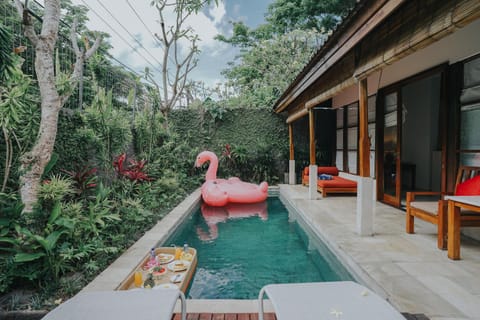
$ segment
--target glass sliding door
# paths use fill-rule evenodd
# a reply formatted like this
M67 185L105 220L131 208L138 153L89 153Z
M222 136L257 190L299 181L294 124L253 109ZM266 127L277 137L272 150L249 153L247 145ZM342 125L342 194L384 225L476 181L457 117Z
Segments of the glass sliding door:
M479 131L480 117L480 57L477 57L464 64L464 84L460 100L461 101L460 124L460 165L476 166L480 166L480 135Z
M400 206L401 194L401 180L400 149L401 125L401 112L399 112L401 104L401 96L398 90L385 95L383 112L384 114L383 155L383 193L385 202L398 207Z

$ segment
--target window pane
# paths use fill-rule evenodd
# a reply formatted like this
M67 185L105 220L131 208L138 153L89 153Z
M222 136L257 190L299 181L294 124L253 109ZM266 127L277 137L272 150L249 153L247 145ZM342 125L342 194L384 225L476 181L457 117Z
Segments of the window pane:
M357 172L357 152L355 151L349 151L348 154L348 163L349 173L356 174Z
M476 85L480 85L480 58L477 58L464 64L464 87L466 88L471 87Z
M480 166L480 153L462 153L460 156L460 165L471 166Z
M350 127L358 124L358 105L359 104L355 103L350 105L347 107L347 125Z
M368 123L375 122L376 116L376 95L375 95L368 97Z
M343 171L344 170L343 165L343 151L338 151L337 149L336 156L336 165L338 169Z
M386 96L385 97L385 114L387 114L389 113L397 110L397 96L396 92L389 94Z
M368 125L368 133L370 140L370 150L375 150L375 133L376 127L375 123L372 123Z
M344 116L343 118L344 113L344 109L342 108L338 109L337 108L337 113L336 117L337 123L336 121L337 125L336 128L343 128L343 122Z
M461 114L460 147L463 150L480 150L480 104L477 105L465 106L461 108Z
M370 176L373 178L375 178L375 151L371 151L370 154Z
M343 149L343 129L341 129L336 131L336 149Z
M353 128L348 128L348 150L357 150L358 146L358 127L351 127Z

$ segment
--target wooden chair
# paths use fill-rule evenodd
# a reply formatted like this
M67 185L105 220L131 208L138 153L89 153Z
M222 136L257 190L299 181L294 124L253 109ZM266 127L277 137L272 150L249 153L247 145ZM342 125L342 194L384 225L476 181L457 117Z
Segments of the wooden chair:
M414 218L416 217L429 222L438 226L437 229L437 245L439 249L447 249L447 203L449 202L443 199L444 194L440 192L420 191L416 192L407 192L406 199L406 233L414 233ZM461 166L458 171L454 190L456 190L459 184L475 176L480 175L480 167L465 166ZM462 212L461 217L461 226L480 226L480 215L471 215L466 212ZM419 201L417 197L420 196L436 196L440 197L440 200Z

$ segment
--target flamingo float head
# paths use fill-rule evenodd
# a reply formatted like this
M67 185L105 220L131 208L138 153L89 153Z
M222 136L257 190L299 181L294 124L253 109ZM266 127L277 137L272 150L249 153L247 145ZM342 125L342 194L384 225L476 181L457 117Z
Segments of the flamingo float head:
M219 163L218 162L218 159L214 152L208 151L201 151L203 152L199 153L196 159L195 166L198 167L202 166L205 162L210 161L211 164L215 162Z
M216 175L218 167L218 157L213 152L209 151L201 151L203 152L199 153L197 157L195 162L195 166L198 167L202 166L205 162L209 161L210 162L209 167L206 174L206 179L207 181L216 179Z

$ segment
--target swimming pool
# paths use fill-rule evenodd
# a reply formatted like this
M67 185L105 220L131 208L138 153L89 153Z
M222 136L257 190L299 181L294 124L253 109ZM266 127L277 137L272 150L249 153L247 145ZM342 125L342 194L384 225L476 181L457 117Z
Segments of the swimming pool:
M185 243L197 249L198 259L197 270L187 294L188 298L199 299L256 299L262 286L271 283L283 283L352 280L354 279L324 244L317 240L312 241L311 236L292 219L299 219L291 216L278 197L271 197L266 202L258 204L230 206L219 208L202 206L188 218L178 230L166 241L164 245L181 245Z

